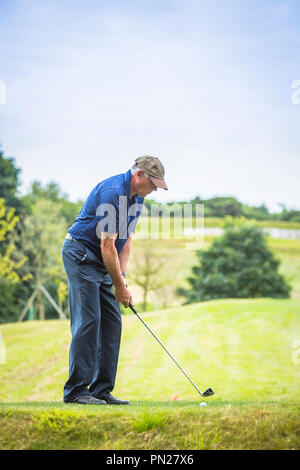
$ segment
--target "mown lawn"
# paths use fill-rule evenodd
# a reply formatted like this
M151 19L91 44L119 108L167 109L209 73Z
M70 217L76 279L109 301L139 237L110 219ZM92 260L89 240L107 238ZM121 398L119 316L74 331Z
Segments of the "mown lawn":
M114 393L119 397L129 399L132 404L127 407L88 407L62 404L62 389L68 373L68 349L70 338L68 321L30 322L0 325L7 348L7 363L0 366L0 416L1 422L0 449L55 449L59 448L102 449L197 449L205 448L223 449L300 449L300 351L295 350L295 341L300 339L300 301L296 299L278 300L271 299L235 300L228 299L167 309L162 311L144 314L144 318L191 377L202 390L211 385L216 390L215 396L205 400L209 406L200 409L201 397L137 318L132 314L125 315L117 381ZM173 401L174 394L178 396L178 401Z
M210 450L251 449L268 450L289 449L294 450L300 448L300 414L299 403L256 402L250 403L233 400L226 402L215 400L208 408L200 408L198 402L174 402L168 403L151 401L133 402L130 407L96 406L87 408L79 405L65 405L54 402L10 404L0 406L1 431L0 436L0 449L37 450L148 450Z
M196 249L208 249L215 237L209 236L203 238L203 243L185 239L179 240L152 240L151 244L153 248L153 256L160 256L165 261L161 271L161 287L155 291L149 292L148 301L156 308L166 307L180 305L184 299L179 299L175 294L176 287L190 287L187 281L187 277L191 275L191 269L198 261L196 254ZM279 271L285 278L292 288L291 297L296 299L300 299L300 240L273 239L268 237L268 246L275 256L280 262ZM142 292L140 288L134 284L130 277L130 272L134 271L136 259L143 257L144 241L137 238L134 242L134 248L132 256L129 261L128 272L130 286L136 302L141 302L142 298Z

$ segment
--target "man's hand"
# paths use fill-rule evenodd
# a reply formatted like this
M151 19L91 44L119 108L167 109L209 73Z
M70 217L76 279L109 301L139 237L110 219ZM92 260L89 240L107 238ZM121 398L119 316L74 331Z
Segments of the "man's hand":
M129 290L128 289L125 285L121 286L117 289L115 289L115 296L117 301L121 303L127 308L129 306L129 302L131 304L133 304L132 297Z

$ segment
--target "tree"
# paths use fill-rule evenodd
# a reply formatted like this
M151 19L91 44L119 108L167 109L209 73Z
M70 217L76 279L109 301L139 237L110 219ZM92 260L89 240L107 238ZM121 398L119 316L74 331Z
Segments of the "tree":
M265 204L263 204L257 207L254 207L244 204L242 206L242 215L248 219L265 220L270 219L271 216Z
M15 283L20 281L20 277L17 271L23 266L27 259L25 256L17 261L13 257L13 253L16 247L11 240L4 254L0 254L0 278L3 279L4 278L11 281ZM0 243L2 243L8 238L7 235L12 232L16 225L19 219L19 217L15 215L15 210L16 209L12 208L7 211L4 203L4 199L0 197Z
M84 202L80 200L75 203L68 200L68 195L62 191L58 183L52 181L43 186L41 182L36 180L31 183L30 191L26 195L22 197L22 203L26 206L29 213L31 212L31 209L34 205L39 199L46 199L58 204L60 209L60 214L66 221L68 228L72 225L80 210Z
M238 217L242 215L242 204L233 197L216 197L208 200L204 202L206 214L207 216L220 217L228 216L229 215L233 217Z
M56 282L57 288L57 295L61 304L64 298L64 290L61 283L65 283L65 276L61 256L61 248L67 228L65 220L60 215L60 204L41 198L32 206L32 214L28 216L24 221L24 229L21 236L22 249L24 253L28 258L29 262L26 266L26 273L32 275L31 290L38 289L35 304L34 317L39 315L40 319L45 319L45 314L44 297L42 291L38 288L44 284Z
M16 274L20 275L16 267L22 258L20 257L21 249L19 242L19 236L22 230L22 221L26 213L26 208L18 193L20 182L19 178L21 170L16 167L14 158L4 158L4 152L0 149L0 198L5 201L5 210L7 215L10 210L14 210L12 219L16 222L13 227L13 231L7 233L0 243L0 256L2 256L2 260L6 265L5 270L10 269L9 264L12 268L12 262L15 267L11 272L10 276L0 277L0 322L14 321L17 317L21 302L23 297L27 295L25 282L16 281ZM14 238L14 249L12 246L12 238Z
M198 264L192 268L193 275L187 279L191 289L177 288L177 294L186 298L186 303L189 303L220 298L246 298L265 297L284 298L289 297L291 288L278 272L279 262L268 248L265 236L261 229L253 223L243 219L235 220L228 217L225 222L223 235L215 240L207 251L201 250L197 251Z
M22 202L18 197L18 192L20 169L15 166L15 162L14 158L4 158L4 152L0 149L0 198L3 198L5 200L5 204L7 208L15 208L16 215L20 215L23 208Z
M12 234L14 231L19 218L15 214L15 209L13 208L7 210L4 203L4 199L0 199L0 283L0 323L11 321L13 321L17 318L18 310L18 305L19 293L21 296L24 292L22 286L22 282L29 278L25 276L21 276L20 272L27 259L21 256L12 240Z
M167 257L154 247L153 240L143 240L141 247L135 248L133 257L135 258L131 265L131 269L129 272L129 280L132 281L142 289L143 295L142 309L145 311L147 307L148 298L150 291L155 291L161 287L164 281L163 278L162 267L167 263Z

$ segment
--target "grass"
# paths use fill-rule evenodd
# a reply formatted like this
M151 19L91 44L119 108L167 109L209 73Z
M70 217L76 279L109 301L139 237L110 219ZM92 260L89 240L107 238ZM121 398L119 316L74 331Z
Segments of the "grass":
M191 269L198 261L196 255L196 250L201 248L208 249L215 237L211 236L206 236L203 241L203 245L190 241L184 239L180 240L152 240L151 243L155 252L166 258L165 264L163 267L162 288L154 292L150 292L148 301L159 308L179 305L183 301L174 295L177 287L190 287L186 280L191 273ZM280 260L279 272L283 275L292 287L291 298L300 299L300 240L295 240L275 239L268 237L267 239L269 247L274 254L276 258ZM135 257L141 257L143 249L143 241L138 239L134 241L134 252L129 261L128 270L130 286L136 303L141 302L142 298L142 294L141 289L134 285L130 278L130 272L134 269Z
M256 221L256 223L260 226L264 228L271 228L292 229L300 229L300 222L279 221L273 220L264 220L262 221ZM205 217L205 226L208 227L222 227L224 220L224 218L211 217Z
M185 215L180 211L178 217L170 217L170 223L166 223L165 227L159 217L149 215L145 217L141 217L137 226L137 233L145 236L146 233L151 232L161 236L163 228L169 226L171 235L174 233L174 227L178 228L179 221L182 220L183 226L185 228L195 228L196 224L196 218ZM260 221L256 220L256 224L263 228L268 228L291 229L295 230L300 229L300 222L296 222L269 220L264 220ZM217 227L222 227L226 218L210 217L204 217L204 226L208 228ZM251 220L255 219L248 219Z
M167 403L157 402L135 402L129 407L118 408L110 407L85 407L81 405L65 405L54 402L9 404L0 406L0 418L3 424L0 436L0 449L43 450L73 449L84 450L122 450L165 449L170 450L267 449L299 449L299 405L295 403L284 404L263 402L247 403L215 401L209 408L200 408L198 402Z
M279 271L286 279L292 287L291 297L295 298L300 299L300 240L295 240L273 239L269 238L268 241L269 246L281 263L280 266Z
M279 300L267 299L229 299L167 309L163 311L144 314L145 319L182 366L201 389L212 385L217 395L205 400L209 407L203 408L199 406L201 399L195 390L145 328L134 315L125 315L117 380L114 394L131 400L131 405L126 407L66 405L62 403L62 388L68 374L69 323L65 321L30 322L1 325L1 331L7 347L7 363L0 366L1 385L0 398L0 449L300 449L300 364L293 359L293 342L300 339L300 301L296 299ZM179 401L171 400L176 393Z

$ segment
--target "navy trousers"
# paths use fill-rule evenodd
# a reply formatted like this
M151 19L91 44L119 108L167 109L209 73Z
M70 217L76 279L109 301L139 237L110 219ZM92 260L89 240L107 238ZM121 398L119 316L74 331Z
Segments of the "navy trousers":
M74 240L65 240L62 249L62 257L68 281L72 341L70 346L69 361L69 377L64 387L64 401L71 400L81 395L90 393L95 396L112 391L115 383L120 346L122 323L119 305L111 291L112 281L104 265L86 245Z

